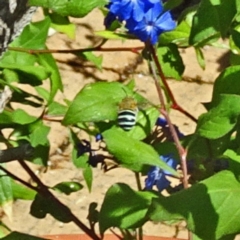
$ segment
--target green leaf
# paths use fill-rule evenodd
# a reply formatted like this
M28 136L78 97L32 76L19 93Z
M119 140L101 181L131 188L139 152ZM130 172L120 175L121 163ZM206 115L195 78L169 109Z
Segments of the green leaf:
M86 183L89 191L91 191L93 179L93 175L91 165L90 167L89 163L87 167L83 169L83 176Z
M43 166L47 166L47 164L49 160L49 153L50 149L49 142L48 144L42 145L38 145L35 147L34 154L31 160L34 164L37 164ZM47 138L46 141L48 141Z
M231 67L232 66L240 65L240 56L237 54L235 54L231 52L230 55L230 59L229 59Z
M175 170L168 166L165 162L161 161L157 152L151 146L147 144L134 139L128 136L127 133L120 129L112 128L102 133L105 142L108 150L117 160L120 165L127 168L137 172L141 172L147 166L157 166L165 170L170 171L173 175L178 175Z
M87 60L91 62L100 70L102 69L102 66L103 56L97 56L95 55L91 52L84 52L83 54Z
M83 0L74 0L70 1L66 0L50 0L52 1L44 0L30 0L29 3L31 5L39 6L50 9L51 10L63 16L68 16L77 17L75 18L83 17L89 13L92 10L97 7L102 7L107 4L107 1L103 0L91 0L87 1Z
M216 102L217 104L219 101L221 93L222 94L235 94L240 95L240 67L239 65L237 66L232 66L227 68L219 75L215 81L214 86L212 97L212 103L209 105L214 106Z
M97 31L96 30L95 35L98 36L102 37L106 39L119 40L125 40L129 39L129 35L124 33L119 33L107 30L102 30L104 31Z
M198 10L196 14L193 19L193 24L191 32L189 41L191 45L196 45L200 46L208 42L214 38L216 39L221 36L225 37L228 31L232 21L236 13L236 8L235 1L231 1L207 0L202 0Z
M50 127L43 124L44 123L40 120L39 120L31 126L31 132L29 136L30 141L32 146L35 147L39 145L48 145L49 143L49 141L47 137L50 131Z
M184 69L185 68L181 57L177 47L175 44L169 44L171 45L158 47L157 51L158 57L159 60L165 76L170 78L174 78L175 79L180 80L183 73Z
M11 219L12 217L12 212L13 194L11 178L10 177L6 175L6 173L1 170L0 171L0 205L7 216Z
M17 72L18 79L16 79L17 81L21 83L25 83L35 86L42 84L42 80L43 80L47 79L50 75L51 74L48 70L41 66L37 66L27 65L24 66L11 63L12 64L6 64L1 62L0 64L0 68L7 69L15 70L16 74Z
M47 166L47 163L49 159L49 154L50 144L48 139L48 135L50 130L50 127L45 125L40 121L33 126L32 127L32 131L29 136L29 139L33 147L35 148L32 160L33 163L42 165Z
M160 35L160 39L159 43L162 45L167 45L170 43L174 43L182 47L186 47L190 44L188 44L188 40L190 33L190 29L191 29L189 25L186 21L182 21L176 28L175 30L168 32L163 33Z
M51 85L50 95L48 101L48 103L51 103L58 90L63 91L63 87L60 74L55 60L52 56L51 54L40 54L38 58L39 64L40 64L45 67L46 70L51 73L50 76L50 87Z
M76 29L76 25L70 22L68 18L60 15L54 12L48 15L51 19L51 27L58 31L58 32L65 33L69 38L74 39L75 37Z
M93 179L92 169L89 163L89 153L83 153L78 156L79 152L78 154L79 148L78 150L79 144L83 144L85 143L81 143L76 134L72 131L69 133L71 134L70 137L71 142L74 146L73 150L72 151L72 159L73 163L77 168L81 168L83 172L83 176L89 191L91 191L91 190Z
M89 157L86 153L84 154L79 157L74 156L73 159L73 163L77 168L81 168L84 169L88 167L88 163ZM77 155L77 152L75 148L72 154L73 155Z
M159 197L158 199L154 199L148 213L151 220L156 221L171 221L175 220L177 221L185 219L187 222L189 230L193 232L201 239L219 239L226 235L237 233L240 231L239 219L240 217L239 207L240 189L240 185L231 172L227 171L223 171L199 183L185 190L183 190L169 197Z
M71 193L76 192L82 189L83 187L83 185L78 182L74 182L73 181L69 182L63 182L59 183L53 187L51 188L61 193L65 193L66 195L70 195Z
M117 227L122 229L135 228L143 225L146 220L145 215L153 197L156 197L156 195L150 192L138 192L131 189L128 185L121 183L115 184L111 187L110 187L105 196L99 215L100 234L103 234L108 228L113 227Z
M238 179L240 179L240 156L239 152L237 152L231 149L228 149L224 152L223 157L227 158L229 166L229 168L228 169L233 172Z
M49 94L48 90L43 87L39 86L36 86L35 89L40 97L46 101L49 99Z
M205 137L209 139L216 139L221 137L230 132L235 126L237 122L238 117L240 113L240 96L227 94L223 94L220 96L220 100L218 105L210 110L209 112L201 115L199 119L196 131L196 133L203 137Z
M159 155L164 156L164 155L166 156L170 156L174 159L179 160L179 154L176 147L174 142L164 141L165 142L160 142L156 144L153 145L154 149L158 152Z
M26 26L24 30L19 37L14 40L11 44L12 47L19 47L33 49L45 49L45 44L48 34L48 30L50 26L51 21L50 20L48 17L45 17L45 19L41 21L33 23L30 24Z
M141 140L145 138L149 135L156 123L156 121L159 115L159 111L156 108L152 107L145 110L140 110L137 115L136 125L128 132L126 133L130 136L135 139Z
M64 205L60 202L55 200L53 197L49 196L47 197L46 195L44 196L37 194L33 202L32 203L30 211L31 215L35 217L40 219L45 218L47 214L51 214L55 219L64 223L68 223L72 221L72 219L69 208L65 205Z
M0 181L0 205L2 206L7 203L13 201L13 194L12 189L11 178L5 175L5 174L1 169L0 174L1 174Z
M30 54L22 52L12 51L8 51L1 60L0 68L5 68L13 70L17 73L14 81L17 81L23 83L28 83L33 86L41 84L43 79L47 79L50 75L49 71L41 66L36 66L36 62L37 56ZM11 45L12 47L16 47L34 49L45 49L45 42L47 37L48 29L51 21L47 18L45 20L31 24L26 27L22 33L20 37L16 38L16 39Z
M23 125L31 123L35 121L36 121L37 118L30 115L23 110L21 109L16 109L12 114L12 118L13 122L19 124Z
M182 1L184 0L171 0L164 3L164 8L165 10L169 10L173 9L177 7L184 2Z
M237 47L240 49L240 32L236 30L232 30L232 38Z
M63 124L66 125L75 124L81 122L94 122L110 120L114 120L117 118L118 104L126 95L125 91L128 92L130 91L125 87L119 83L115 82L98 82L96 83L88 84L78 93L72 102L63 120Z
M4 238L4 237L10 233L12 231L2 222L0 222L0 239Z
M13 197L15 200L18 199L29 200L33 200L35 197L36 193L37 192L33 190L28 188L27 187L12 180L12 185Z
M215 159L222 155L224 152L229 146L229 144L231 136L231 132L219 138L215 139L207 139L203 137L201 137L195 134L191 136L190 141L184 141L184 145L188 150L188 155L187 159Z
M201 48L196 47L194 48L196 53L198 63L203 70L205 70L206 65L205 62L204 56L202 51Z
M67 109L67 106L65 106L57 102L52 102L48 107L48 111L46 112L50 115L54 116L65 115L67 111L68 107Z

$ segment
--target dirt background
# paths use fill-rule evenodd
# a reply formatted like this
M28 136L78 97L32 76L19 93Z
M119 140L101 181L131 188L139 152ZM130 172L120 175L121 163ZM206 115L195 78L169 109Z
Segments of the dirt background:
M149 76L147 64L140 59L137 55L130 52L108 52L104 53L95 53L104 56L102 72L98 70L90 63L81 61L71 54L53 54L57 60L64 86L64 92L57 95L57 99L62 102L65 98L72 100L76 94L85 84L96 81L120 81L125 82L132 78L136 79L137 90L149 99L152 103L158 103L157 93L153 83L153 79ZM195 116L196 118L205 111L201 103L210 101L213 87L213 83L220 71L228 65L228 54L227 50L210 47L205 47L203 51L206 61L206 69L202 70L199 66L196 59L194 49L182 49L181 53L186 67L183 81L178 81L169 79L168 82L179 104ZM86 187L82 190L69 196L59 195L60 199L69 206L80 220L87 224L87 220L88 204L94 201L98 203L99 209L105 193L110 186L117 182L125 182L129 184L135 189L136 185L133 173L128 170L119 168L105 173L98 167L93 170L94 176L93 189L90 194ZM51 165L46 173L40 173L39 175L45 184L52 186L61 181L77 180L85 186L81 170L75 168L71 162L71 158L69 154L71 149L67 147L64 152L62 148L68 144L68 131L58 123L49 122L47 123L51 128L51 132L49 138L51 142L51 152L49 160ZM50 216L40 220L32 217L29 213L31 202L18 200L13 204L12 219L5 215L3 218L4 223L13 230L36 235L67 233L78 233L82 231L72 223L66 224L57 221ZM100 39L94 36L93 31L103 30L103 16L97 9L83 19L71 19L77 24L76 35L76 39L72 40L60 33L56 33L50 36L47 42L48 49L68 49L89 47L91 45L96 45ZM144 227L144 234L148 235L171 236L175 236L187 239L187 233L183 224L173 227L162 224L147 223ZM188 134L194 132L196 124L180 113L173 110L171 114L172 121L176 124L183 133ZM110 41L104 47L138 46L142 46L142 43L135 40L126 42L116 41ZM30 180L27 176L16 163L8 163L8 169L12 169L25 179ZM30 166L37 171L37 166ZM36 113L39 113L39 109L35 109Z

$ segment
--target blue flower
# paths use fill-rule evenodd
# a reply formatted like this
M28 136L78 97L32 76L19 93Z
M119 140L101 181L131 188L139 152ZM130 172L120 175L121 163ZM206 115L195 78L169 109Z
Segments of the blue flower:
M150 41L152 45L153 44L157 43L159 35L164 32L173 30L176 26L176 22L173 20L169 11L165 12L163 12L163 7L161 3L157 3L145 13L143 18L141 21L137 21L133 19L129 19L126 24L126 26L130 33L131 33L138 37L141 41L145 42Z
M103 139L103 138L102 134L99 133L95 135L95 140L96 142L104 140Z
M111 0L107 7L109 8L109 12L115 15L121 21L127 20L131 18L132 18L137 21L141 21L143 19L144 15L155 3L159 2L159 0Z
M157 126L166 127L167 124L168 126L167 120L165 118L159 117L158 118L156 122L156 124Z
M160 192L168 187L170 184L169 180L165 177L167 176L171 176L171 175L168 171L161 169L158 167L151 167L148 173L148 175L146 179L145 180L145 189L150 191L155 184ZM161 159L165 162L171 167L175 169L176 169L177 165L177 161L168 155L169 156L161 156Z
M168 124L165 118L163 118L159 117L156 122L156 126L160 126L162 129L163 133L167 139L167 140L172 141L173 141L169 126L168 125ZM180 132L179 128L175 125L172 126L174 127L177 134L180 139L184 137L184 134Z

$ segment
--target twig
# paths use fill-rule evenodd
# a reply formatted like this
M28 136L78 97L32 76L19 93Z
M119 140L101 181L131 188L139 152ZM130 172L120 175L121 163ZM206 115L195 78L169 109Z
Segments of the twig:
M195 122L197 122L197 119L188 112L181 107L177 102L166 80L165 76L163 72L160 64L157 57L156 52L153 46L151 44L147 47L149 47L151 54L153 58L155 64L158 70L158 72L165 87L170 98L172 102L171 108L177 110L181 112Z
M10 172L2 166L0 164L0 169L5 172L8 176L17 181L21 183L27 187L35 191L38 191L38 188L21 179L15 175Z
M27 143L28 144L23 144L17 147L7 148L9 149L4 150L0 150L0 163L9 162L15 160L19 158L24 159L26 159L32 156L34 149L31 145Z
M48 187L44 185L41 181L34 173L29 167L23 160L19 159L18 161L23 168L29 175L32 179L37 185L37 189L38 193L42 195L44 198L51 199L51 200L56 206L60 210L64 211L67 216L81 229L94 240L100 240L101 238L96 235L95 232L93 232L74 215L68 207L63 204L49 191Z
M70 53L74 54L78 53L91 52L93 51L98 52L114 52L125 51L132 52L138 54L139 54L139 50L143 50L143 46L135 47L118 47L102 48L102 46L95 46L97 47L88 48L70 49L66 49L62 50L58 49L44 49L40 50L28 49L17 47L9 47L9 50L21 52L25 52L30 54L34 54L53 53Z
M160 112L166 119L168 123L169 127L171 133L180 157L181 164L183 173L183 178L182 180L184 188L188 188L188 179L187 175L186 158L186 152L184 148L182 146L179 140L178 135L171 121L167 111L164 98L162 92L162 90L159 84L158 79L153 62L151 60L150 65L152 71L155 84L159 98L161 106ZM160 65L158 60L156 57L155 49L154 49L152 45L150 45L150 50L151 56L154 56L155 54L155 57L153 57L154 62L157 68L159 73L161 72L160 76L162 79L161 75L163 75L164 76Z
M142 189L140 178L140 174L137 172L135 172L135 177L137 185L138 190L141 191ZM138 240L143 240L143 231L142 226L137 229L138 231L137 230L138 234Z
M31 189L38 192L40 194L44 197L50 199L54 202L59 209L65 212L65 214L69 216L72 221L81 229L93 239L97 240L101 239L84 224L72 213L70 209L63 204L49 191L48 187L44 185L41 181L28 166L22 159L31 155L32 155L33 149L29 144L24 144L18 147L0 151L0 162L8 162L17 159L19 163L23 168L29 175L37 185L38 186L34 186L26 182L10 172L4 168L5 167L0 166L0 169L6 173L7 175Z

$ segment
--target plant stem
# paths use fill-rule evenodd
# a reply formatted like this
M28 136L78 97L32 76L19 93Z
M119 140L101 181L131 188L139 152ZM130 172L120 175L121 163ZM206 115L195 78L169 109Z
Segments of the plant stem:
M157 56L156 52L154 48L151 44L149 44L149 48L155 64L157 68L158 72L163 83L172 102L171 108L177 110L181 112L195 122L197 122L197 119L188 112L181 107L177 102L166 80L165 76L163 72Z
M137 185L138 190L141 191L142 189L140 178L140 174L137 172L135 172L135 177ZM138 230L138 240L143 240L143 231L142 227L140 227L136 230Z
M31 54L55 53L70 53L74 54L94 51L97 52L120 52L118 51L124 52L122 51L132 52L139 55L139 51L143 49L144 48L143 46L133 47L114 47L104 48L102 47L105 42L103 40L103 42L96 46L91 48L69 49L60 50L58 49L46 49L38 50L28 49L16 47L9 47L9 50L24 52ZM187 111L180 106L175 99L173 94L172 94L171 90L168 85L159 63L158 60L156 61L157 57L154 50L153 58L159 71L159 74L165 87L172 102L171 108L179 111L191 119L192 121L197 122L197 119ZM150 45L150 49L154 47Z
M154 67L154 65L152 61L150 62L150 66L152 71L155 84L159 98L161 106L160 112L166 119L168 123L169 127L171 133L180 157L181 164L183 175L182 181L183 183L184 188L188 188L187 166L186 161L186 152L184 148L182 146L179 140L178 135L170 119L169 115L167 111L165 102L160 84L159 84L157 75L155 69L156 66L162 80L163 80L163 77L166 83L166 81L162 69L157 57L154 47L150 44L149 46L151 57L152 55L155 65ZM171 98L175 101L172 93L170 90L169 86L167 85L168 92L170 93ZM164 81L163 82L165 85Z
M135 172L135 177L137 185L138 190L141 191L142 190L140 178L140 174L137 172Z
M37 192L38 191L37 187L36 187L25 181L21 179L15 175L10 172L2 166L0 164L0 169L5 172L8 176L17 181L21 183L27 187Z
M41 182L41 181L23 160L19 159L18 162L29 175L37 185L36 187L29 184L19 178L4 168L0 166L0 170L1 169L6 172L9 176L25 185L26 186L36 191L45 198L50 199L52 200L55 205L59 210L59 211L63 211L71 220L73 222L88 235L93 239L96 240L100 240L101 238L96 235L95 232L93 232L74 215L69 208L62 203L49 191L48 187Z
M141 46L135 47L116 47L102 48L102 45L100 45L95 47L89 48L70 49L58 50L60 49L46 49L38 50L28 49L17 47L9 47L9 51L10 50L21 52L25 52L30 54L34 54L53 53L70 53L74 54L79 53L96 51L94 52L114 52L125 51L132 52L138 54L139 54L139 50L141 50L145 47Z

